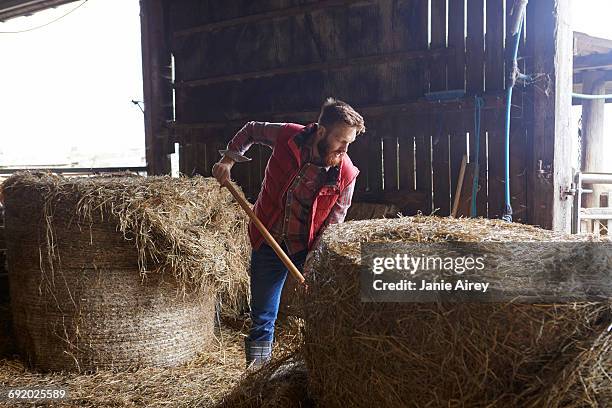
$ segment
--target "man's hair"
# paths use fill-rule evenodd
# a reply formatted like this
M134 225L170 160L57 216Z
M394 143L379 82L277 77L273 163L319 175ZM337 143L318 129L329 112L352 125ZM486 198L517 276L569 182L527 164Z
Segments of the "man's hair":
M330 97L328 97L323 104L318 119L318 123L323 126L329 129L335 125L341 123L348 125L348 126L356 128L357 136L366 130L363 117L348 104L340 100Z

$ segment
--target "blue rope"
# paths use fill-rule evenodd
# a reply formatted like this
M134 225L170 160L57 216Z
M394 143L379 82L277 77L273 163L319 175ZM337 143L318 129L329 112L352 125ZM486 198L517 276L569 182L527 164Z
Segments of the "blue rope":
M509 222L512 222L512 213L510 189L510 171L509 167L510 155L510 133L511 111L511 106L514 83L511 81L507 89L505 128L505 175L504 179L505 183L505 207L503 212L502 219ZM514 37L515 41L512 57L512 62L513 66L516 66L524 18L522 18L517 32Z
M475 172L473 181L472 192L472 196L470 216L473 218L477 216L477 210L476 201L479 182L479 158L480 144L481 122L481 111L484 101L482 97L475 96L474 130L475 134L475 158L474 162L475 166L474 171Z

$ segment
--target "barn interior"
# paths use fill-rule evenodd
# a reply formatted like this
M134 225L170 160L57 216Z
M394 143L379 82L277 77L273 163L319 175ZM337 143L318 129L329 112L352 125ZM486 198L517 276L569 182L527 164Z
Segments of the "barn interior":
M403 303L357 304L359 271L352 254L354 241L408 242L421 233L429 241L577 243L610 242L612 175L603 110L612 100L612 41L572 31L570 0L140 0L146 167L72 168L17 168L0 165L3 205L0 233L0 383L10 407L22 400L55 406L204 407L477 406L516 407L611 406L612 402L612 294L609 263L589 286L600 286L594 299L585 284L576 289L576 298L533 303L414 307ZM348 156L360 171L346 222L324 235L311 273L306 275L310 293L288 276L278 319L275 358L260 370L245 370L243 343L249 328L249 215L238 205L242 197L251 208L259 196L272 149L255 144L247 154L251 160L232 167L236 196L216 184L211 170L232 137L249 121L308 124L316 121L322 101L330 95L347 102L363 115L367 129L349 147ZM1 22L78 1L70 0L0 0ZM176 287L157 290L155 277L141 290L139 278L163 270L176 278ZM446 358L426 360L426 344L451 353ZM572 109L581 105L581 129L572 122ZM52 397L34 397L35 390L56 390ZM65 322L59 335L49 325L56 320ZM575 274L581 259L565 278L593 279ZM175 288L182 290L181 301L171 301ZM380 324L366 329L357 318ZM473 337L473 348L455 343ZM331 288L315 277L330 276ZM133 318L146 323L123 326ZM410 330L400 328L403 320L411 322ZM457 376L446 382L444 372ZM189 284L199 289L187 295ZM170 159L178 156L177 170Z

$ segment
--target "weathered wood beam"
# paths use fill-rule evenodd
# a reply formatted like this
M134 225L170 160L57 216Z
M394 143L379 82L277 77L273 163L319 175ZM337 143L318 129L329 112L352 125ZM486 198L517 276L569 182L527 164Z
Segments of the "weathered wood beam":
M345 6L356 2L353 0L326 0L303 5L276 10L240 17L200 25L176 31L173 35L175 38L187 36L202 32L207 32L217 30L223 28L236 26L271 19L305 14L311 12L327 8Z
M594 54L586 56L579 56L574 58L574 72L586 70L591 70L612 69L612 52L604 54Z
M581 171L588 173L602 173L612 171L611 166L608 164L609 160L607 153L604 149L605 145L604 117L605 113L605 100L600 99L598 100L584 100L582 106L582 144ZM597 95L605 93L605 81L601 72L590 72L585 74L584 87L585 93ZM599 207L601 194L608 190L604 186L595 184L590 187L593 193L583 195L583 201L582 206L592 208Z
M574 55L578 56L582 56L594 54L599 53L606 53L612 51L612 40L596 37L590 36L584 33L580 32L574 31Z
M193 80L180 81L175 83L175 88L204 86L219 83L267 77L286 74L299 73L310 71L326 71L339 70L351 66L358 66L382 64L413 60L446 58L454 53L454 49L445 47L431 50L420 50L400 52L339 60L335 60L327 62L302 65L293 67L286 67L250 72L233 74Z
M533 87L534 118L531 130L532 150L530 159L528 185L530 192L528 204L531 223L549 229L564 231L569 231L571 222L570 210L571 202L563 197L562 192L570 187L572 181L571 160L571 128L570 124L571 110L573 42L569 0L540 0L530 2L527 14L529 39L533 58L533 72L546 73L551 80L544 86Z
M579 84L584 82L584 79L586 72L579 72L574 74L574 84ZM600 71L601 74L603 79L607 82L612 82L612 70L607 70L605 71Z
M169 76L171 61L171 56L165 32L164 15L164 5L162 0L141 0L141 30L143 79L145 134L146 159L149 175L169 174L171 170L170 165L167 130L165 126L166 122L172 119L172 91Z
M424 100L417 100L400 104L360 106L355 106L358 111L369 118L372 117L381 117L387 115L401 114L412 115L434 114L440 112L473 112L474 108L474 100L470 98L452 101L436 102L431 102ZM226 127L229 124L239 124L253 117L248 113L231 120L219 122L193 123L176 123L171 125L176 129L200 129ZM312 111L290 112L270 112L258 115L264 120L268 119L283 120L294 118L315 118L319 111ZM502 108L504 103L503 94L498 94L484 95L485 102L481 109L484 110L498 110Z

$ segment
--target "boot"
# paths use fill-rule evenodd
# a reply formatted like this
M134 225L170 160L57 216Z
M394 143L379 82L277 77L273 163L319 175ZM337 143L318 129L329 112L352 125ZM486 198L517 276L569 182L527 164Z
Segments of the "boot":
M251 341L247 338L245 341L245 348L246 362L247 368L252 368L256 369L262 366L271 359L272 351L272 341Z

